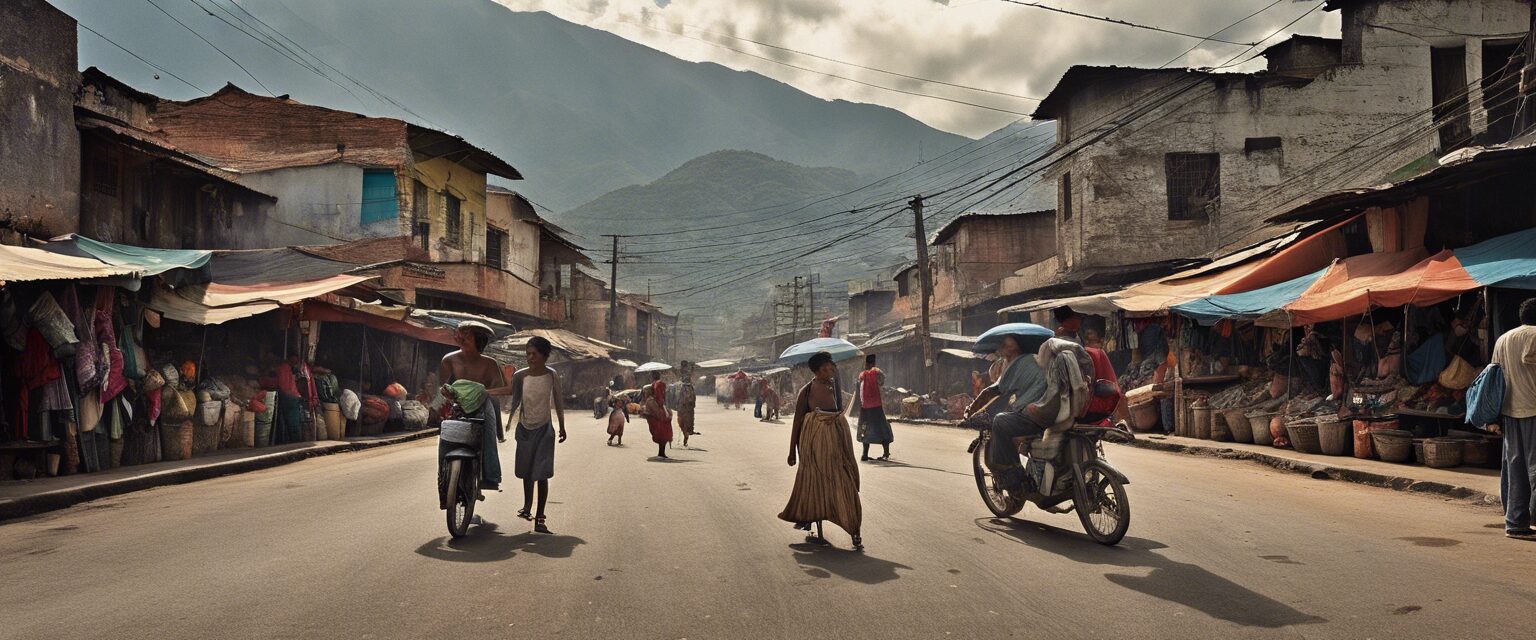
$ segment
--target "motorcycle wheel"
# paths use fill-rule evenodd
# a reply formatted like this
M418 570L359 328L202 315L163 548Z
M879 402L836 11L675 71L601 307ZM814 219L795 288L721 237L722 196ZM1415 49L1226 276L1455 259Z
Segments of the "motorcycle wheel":
M1102 461L1095 460L1082 465L1082 479L1077 483L1076 510L1081 522L1089 536L1100 544L1111 546L1118 544L1127 533L1130 523L1130 507L1124 486L1119 477Z
M466 466L462 459L455 459L449 464L447 489L448 505L446 512L447 527L452 538L458 538L466 535L469 526L473 519L473 511L476 500L472 484L462 477Z
M1025 501L1010 495L996 487L991 473L985 464L985 457L990 438L989 434L983 433L978 439L977 445L973 451L973 469L978 489L985 504L996 517L1003 518L1012 517L1023 509Z

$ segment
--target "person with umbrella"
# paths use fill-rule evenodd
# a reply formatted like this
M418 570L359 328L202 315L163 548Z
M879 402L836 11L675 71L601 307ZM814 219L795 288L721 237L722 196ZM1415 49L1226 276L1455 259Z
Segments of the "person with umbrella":
M666 448L673 438L671 418L666 405L666 393L667 385L662 379L661 369L650 371L652 380L651 384L646 387L644 397L644 411L654 443L658 445L658 458L667 459Z
M820 521L829 520L851 534L854 549L864 549L861 535L862 509L859 497L859 472L854 458L849 426L843 414L842 399L836 366L830 353L822 351L811 356L807 363L815 377L798 392L787 460L790 467L799 465L790 499L778 518L795 524L796 529L810 532L815 522L817 532L807 537L809 542L826 544L820 530Z
M1023 472L1014 438L1041 435L1045 428L1030 416L1027 407L1043 398L1048 386L1044 373L1034 357L1028 357L1029 346L1037 347L1055 333L1037 325L1016 323L992 329L978 339L977 350L995 348L1002 366L1000 376L994 384L981 392L964 413L969 417L990 415L991 438L986 457L987 464L1002 487L1015 487L1023 482Z

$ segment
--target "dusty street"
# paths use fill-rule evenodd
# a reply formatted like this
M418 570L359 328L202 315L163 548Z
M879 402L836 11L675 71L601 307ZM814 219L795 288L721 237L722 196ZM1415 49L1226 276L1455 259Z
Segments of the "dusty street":
M672 463L655 461L643 427L631 426L625 447L609 447L590 413L570 414L571 439L558 450L550 518L554 536L535 535L516 517L520 494L492 494L482 508L487 521L462 542L448 543L434 494L433 441L318 459L261 472L131 494L0 526L0 561L15 580L0 582L0 600L17 606L4 616L7 638L422 637L614 638L1111 637L1489 637L1523 619L1536 601L1530 570L1536 546L1504 539L1496 511L1414 495L1281 474L1254 465L1112 447L1108 457L1131 477L1132 528L1122 547L1108 549L1087 541L1074 516L1044 516L1027 508L1024 521L993 521L975 493L963 430L898 425L893 463L863 465L866 553L851 552L841 530L827 532L836 548L813 548L776 515L787 497L793 474L785 465L787 425L763 424L704 399L694 450L678 450Z

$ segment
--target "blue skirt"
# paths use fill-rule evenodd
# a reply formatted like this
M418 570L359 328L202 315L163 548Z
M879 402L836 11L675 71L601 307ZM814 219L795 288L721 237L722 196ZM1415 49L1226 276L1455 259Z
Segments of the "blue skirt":
M893 430L884 412L883 407L861 408L858 420L859 443L867 444L890 444L894 439Z

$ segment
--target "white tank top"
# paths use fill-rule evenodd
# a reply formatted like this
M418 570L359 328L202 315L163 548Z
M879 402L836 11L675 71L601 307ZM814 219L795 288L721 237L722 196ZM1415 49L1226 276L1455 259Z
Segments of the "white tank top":
M523 380L519 422L524 428L539 428L552 423L553 391L553 374L547 374L542 376L526 376Z

